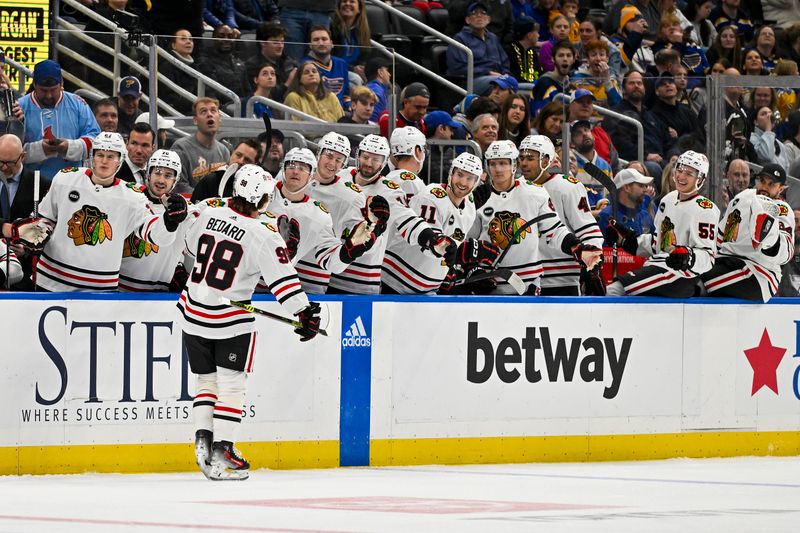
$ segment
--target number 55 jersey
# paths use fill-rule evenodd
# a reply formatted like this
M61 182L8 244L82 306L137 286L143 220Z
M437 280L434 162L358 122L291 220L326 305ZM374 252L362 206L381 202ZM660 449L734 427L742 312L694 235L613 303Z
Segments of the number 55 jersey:
M263 222L238 212L227 205L227 199L213 199L200 213L188 230L185 238L187 254L195 259L189 280L177 303L184 332L210 339L228 338L255 331L254 316L245 310L233 307L223 303L225 299L233 301L249 301L260 278L264 280L274 297L291 316L308 306L308 300L302 289L296 272L290 261L284 242L273 224Z

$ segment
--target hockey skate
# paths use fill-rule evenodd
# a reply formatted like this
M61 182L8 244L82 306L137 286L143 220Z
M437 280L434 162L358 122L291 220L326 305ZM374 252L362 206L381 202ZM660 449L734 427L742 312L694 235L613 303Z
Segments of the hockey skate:
M197 430L195 437L195 453L197 465L205 476L210 479L209 475L213 436L212 432L205 430Z
M231 442L225 441L213 442L213 449L208 477L213 480L246 480L249 476L249 464L236 449Z

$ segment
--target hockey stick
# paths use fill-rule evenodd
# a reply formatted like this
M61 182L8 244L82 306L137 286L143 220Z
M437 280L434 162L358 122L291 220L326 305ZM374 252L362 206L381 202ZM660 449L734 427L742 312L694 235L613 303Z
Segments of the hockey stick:
M229 300L224 298L220 298L220 303L243 309L251 313L266 317L277 321L291 325L296 328L302 328L303 326L301 322L287 317L258 308L243 302ZM328 336L327 332L321 328L317 332L324 336Z
M458 280L455 285L467 284L489 278L498 277L509 283L520 296L526 292L527 288L523 280L515 273L509 269L505 268L496 268L496 269L480 272L463 280ZM516 241L517 237L534 224L547 219L558 216L554 213L545 213L530 220L516 230L509 240L509 245L501 254L494 265L500 264L513 245Z
M598 167L591 162L587 161L584 165L583 170L610 192L610 199L612 206L612 218L617 221L618 211L618 190L611 177L606 174ZM612 278L616 280L618 272L618 246L615 238L612 247Z
M272 143L272 129L271 118L265 113L262 118L265 128L266 137L265 142L265 148L261 159L260 166L264 168Z
M238 163L233 163L228 166L225 171L221 178L218 190L218 197L224 197L225 195L224 190L230 178L235 174L239 167Z
M34 173L33 208L33 214L35 218L39 218L39 200L41 179L40 178L40 170L36 170ZM37 290L37 277L38 255L32 253L31 262L31 279L35 293ZM8 265L7 268L7 273L8 272Z

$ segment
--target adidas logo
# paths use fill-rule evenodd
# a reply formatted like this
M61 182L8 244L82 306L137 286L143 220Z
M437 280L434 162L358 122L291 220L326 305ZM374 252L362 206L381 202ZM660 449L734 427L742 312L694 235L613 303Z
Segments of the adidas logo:
M371 339L367 334L362 320L360 316L358 316L345 333L341 342L343 347L371 347Z

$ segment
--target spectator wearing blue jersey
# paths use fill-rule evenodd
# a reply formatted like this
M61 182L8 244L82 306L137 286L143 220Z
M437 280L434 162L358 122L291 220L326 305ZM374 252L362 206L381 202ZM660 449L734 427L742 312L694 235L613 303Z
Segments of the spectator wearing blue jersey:
M653 184L653 178L645 176L633 168L627 168L622 170L615 176L614 181L618 194L617 222L634 231L638 235L653 233L653 217L646 208L645 204L647 188ZM598 224L604 236L606 246L611 246L615 237L608 229L609 221L613 215L613 207L610 203L599 213Z
M322 84L326 90L336 95L345 110L349 108L350 89L348 64L339 57L332 56L333 44L329 30L322 26L313 26L309 33L310 51L308 57L304 58L303 62L310 61L314 62L317 67L322 78Z
M750 42L754 36L754 25L752 20L749 15L740 8L741 0L721 0L718 6L713 9L708 18L714 25L718 33L726 26L732 26L736 28L736 32L740 37L741 42L746 43Z
M252 31L256 30L259 26L265 22L277 20L279 11L278 8L273 0L233 0L233 6L235 19L238 26L241 30Z
M386 58L379 56L375 56L367 61L365 68L365 74L368 81L366 87L372 90L377 99L373 113L369 120L377 122L381 114L386 110L388 102L388 97L392 90L391 79L391 62Z
M42 179L48 184L59 170L73 166L81 166L83 160L89 157L93 139L100 133L100 128L90 107L82 98L63 90L63 81L60 64L50 59L38 63L34 69L33 82L33 91L21 98L19 103L24 115L25 132L23 141L26 155L26 166L32 170L40 170Z

